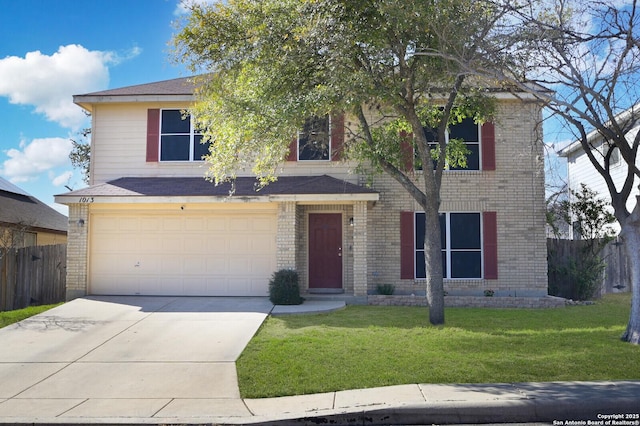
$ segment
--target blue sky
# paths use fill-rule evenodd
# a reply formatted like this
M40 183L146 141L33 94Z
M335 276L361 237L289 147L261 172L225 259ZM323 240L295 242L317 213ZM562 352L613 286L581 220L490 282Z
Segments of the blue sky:
M71 147L70 138L78 139L80 130L90 124L81 109L72 102L72 95L187 76L189 72L183 67L174 64L171 59L169 42L176 31L173 24L184 13L178 0L20 0L3 2L0 19L0 87L0 175L65 214L67 207L54 204L53 194L68 192L64 185L77 189L83 186L81 173L71 166L68 156Z

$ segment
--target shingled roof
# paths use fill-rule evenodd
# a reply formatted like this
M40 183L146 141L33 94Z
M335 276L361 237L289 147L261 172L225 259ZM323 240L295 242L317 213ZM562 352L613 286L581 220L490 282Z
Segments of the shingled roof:
M228 197L233 189L230 183L224 183L217 185L198 177L125 177L105 183L67 193L58 196L89 197L115 197L148 196L164 197L177 196L187 196ZM276 181L260 189L255 178L251 177L240 177L236 179L234 197L284 195L329 195L362 194L377 194L376 191L325 175L321 176L293 176L281 177Z
M23 191L10 190L11 186L3 184L0 190L0 224L9 225L19 224L30 228L39 229L57 232L67 232L68 222L67 217L42 202L36 198ZM6 182L1 177L0 182Z
M190 102L194 101L194 94L195 84L192 77L185 77L175 79L131 86L77 95L73 95L73 102L91 112L93 108L93 104L100 103L135 102L148 101L152 102L165 101L169 101Z
M193 95L195 86L192 77L179 78L144 84L129 86L107 90L89 93L80 95L76 95L77 97L90 96L125 96L148 95Z

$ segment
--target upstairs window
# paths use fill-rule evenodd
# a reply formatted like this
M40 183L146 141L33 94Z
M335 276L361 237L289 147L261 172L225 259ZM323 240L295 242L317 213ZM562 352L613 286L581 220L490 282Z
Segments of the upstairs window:
M321 117L313 117L306 120L303 129L298 134L297 143L298 161L331 161L331 125L329 115Z
M161 110L160 125L160 161L202 161L204 155L208 154L209 147L209 143L202 144L202 135L200 131L194 127L193 122L188 114L185 115L182 110L176 109L165 109Z
M459 139L463 140L469 153L466 158L467 164L467 168L459 167L449 167L449 170L480 170L481 157L480 148L480 125L474 122L473 118L466 118L460 123L450 126L445 135L447 144L452 139ZM437 129L424 128L425 135L431 149L436 149L438 145L438 140ZM416 155L415 164L417 170L422 170L420 159ZM433 166L435 168L436 162L434 159Z

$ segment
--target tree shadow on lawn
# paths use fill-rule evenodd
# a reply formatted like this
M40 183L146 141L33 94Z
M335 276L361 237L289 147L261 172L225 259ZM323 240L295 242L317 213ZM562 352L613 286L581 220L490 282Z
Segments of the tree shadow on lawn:
M343 310L325 314L286 316L278 318L284 328L291 330L313 327L324 328L369 328L373 327L388 328L413 329L423 328L444 330L458 328L474 332L497 334L547 333L553 331L582 331L608 329L615 329L626 326L629 313L629 303L615 303L598 304L560 308L534 309L457 308L446 308L445 313L445 325L434 327L428 321L428 308L416 307L348 306Z

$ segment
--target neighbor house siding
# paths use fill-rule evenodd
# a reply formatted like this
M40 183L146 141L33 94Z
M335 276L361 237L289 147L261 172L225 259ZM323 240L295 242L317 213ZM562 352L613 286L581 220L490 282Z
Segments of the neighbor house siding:
M567 164L569 187L572 191L580 192L583 183L591 190L597 193L599 197L604 199L610 202L609 190L603 177L597 171L583 150L579 149L567 155ZM627 174L627 167L622 158L619 163L611 166L610 174L618 190L621 189ZM636 203L636 199L634 195L639 193L638 186L640 183L640 179L636 178L634 181L632 194L627 201L627 209L632 210ZM638 130L637 127L629 133L628 138L634 137ZM616 222L611 225L615 231L619 232L619 224ZM636 158L636 164L640 163L640 151ZM609 206L608 207L613 214L613 209Z
M41 246L44 245L48 245L65 244L67 241L67 233L54 233L41 231L37 231L37 239L36 243Z

